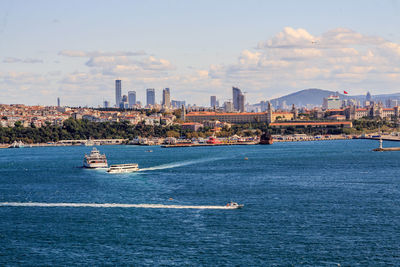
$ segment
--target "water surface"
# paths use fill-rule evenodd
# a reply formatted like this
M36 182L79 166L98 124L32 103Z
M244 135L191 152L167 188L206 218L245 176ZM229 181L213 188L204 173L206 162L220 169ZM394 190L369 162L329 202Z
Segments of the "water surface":
M147 153L148 147L128 146L101 146L96 148L107 155L110 164L127 163L138 163L142 171L131 174L109 174L102 170L81 169L83 153L91 151L91 147L50 147L0 150L0 202L84 203L156 204L173 205L223 205L232 200L246 205L240 210L97 207L0 207L0 265L103 265L196 265L227 266L282 265L355 266L375 266L398 265L400 261L400 174L400 152L371 152L379 143L366 140L277 143L271 146L243 146L176 148L165 149L153 146L153 153ZM400 144L384 142L386 146L396 146Z

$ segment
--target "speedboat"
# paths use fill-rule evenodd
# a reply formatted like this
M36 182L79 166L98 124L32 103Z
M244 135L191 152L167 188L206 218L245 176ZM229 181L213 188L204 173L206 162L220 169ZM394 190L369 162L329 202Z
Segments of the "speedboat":
M22 148L24 147L24 143L22 141L16 142L18 141L14 141L10 146L7 147L10 148Z
M232 202L226 204L227 207L233 209L239 209L245 206L243 204L239 204L235 202L230 201Z
M90 155L85 155L83 162L83 167L88 168L106 168L108 167L107 160L105 154L100 154L99 150L98 150L94 147L91 152Z
M121 164L111 165L109 169L106 171L109 173L128 173L135 172L139 170L138 165L139 164L133 163L131 164Z

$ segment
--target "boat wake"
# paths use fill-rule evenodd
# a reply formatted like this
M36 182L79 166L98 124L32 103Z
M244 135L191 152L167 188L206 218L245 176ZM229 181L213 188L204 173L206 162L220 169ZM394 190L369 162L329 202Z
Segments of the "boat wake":
M190 160L178 162L170 163L157 166L139 169L139 171L149 171L167 169L174 168L184 166L200 163L202 163L212 161L220 160L226 158L206 158L204 159Z
M153 204L133 204L111 203L56 203L34 202L0 202L0 207L80 207L103 208L139 208L162 209L210 209L217 210L215 209L224 210L236 209L236 207L228 206L199 205L175 205Z

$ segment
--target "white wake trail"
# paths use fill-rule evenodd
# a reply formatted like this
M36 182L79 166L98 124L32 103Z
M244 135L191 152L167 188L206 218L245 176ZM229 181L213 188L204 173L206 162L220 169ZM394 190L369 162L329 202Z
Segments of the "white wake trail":
M194 164L207 162L212 161L220 160L226 158L205 158L203 159L193 160L189 160L185 161L177 162L151 167L139 169L139 171L146 171L159 170L172 168L190 165Z
M0 202L0 207L82 207L105 208L141 208L164 209L226 209L235 209L235 207L227 206L200 205L196 206L197 205L175 205L153 204L133 204L111 203L55 203L33 202Z

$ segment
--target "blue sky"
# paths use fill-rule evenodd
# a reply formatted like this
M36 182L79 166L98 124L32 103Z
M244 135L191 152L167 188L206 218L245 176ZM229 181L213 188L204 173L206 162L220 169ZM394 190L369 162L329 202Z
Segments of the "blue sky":
M394 1L51 1L13 1L1 0L0 5L0 103L14 103L54 105L59 95L64 105L82 105L97 106L104 100L114 101L114 79L122 78L123 94L130 90L136 90L139 100L144 101L145 88L155 88L160 101L162 87L171 87L172 98L202 105L208 105L210 95L216 95L222 102L231 98L231 86L238 86L247 92L247 100L252 103L272 98L299 90L314 87L333 90L346 90L353 94L365 93L369 89L373 94L399 92L400 72L400 1Z

